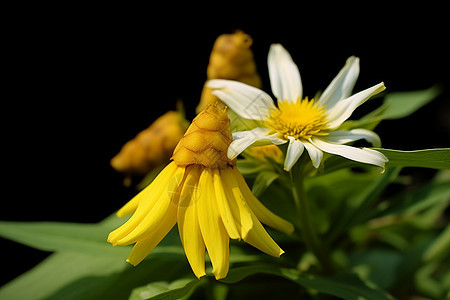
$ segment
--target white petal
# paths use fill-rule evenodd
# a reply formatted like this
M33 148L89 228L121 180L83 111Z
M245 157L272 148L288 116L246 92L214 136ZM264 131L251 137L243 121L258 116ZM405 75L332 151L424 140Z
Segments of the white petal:
M297 65L293 62L292 58L286 49L281 44L273 44L270 48L268 56L268 67L272 92L277 97L278 101L295 101L299 98L302 99L302 84L300 74Z
M276 108L272 99L266 92L259 89L237 81L218 79L217 79L207 81L207 86L213 89L212 93L221 100L234 111L242 117L255 120L265 120L268 115L270 110Z
M384 83L382 82L372 87L362 91L350 97L341 100L336 103L332 109L328 110L328 120L327 125L329 129L335 129L339 127L344 121L348 119L356 108L367 100L374 95L377 94L385 89Z
M309 142L303 141L303 143L309 155L313 165L316 168L318 168L322 160L323 156L323 152L311 143Z
M328 110L332 108L339 100L349 97L356 82L359 75L360 68L359 67L359 58L353 56L348 58L345 65L338 74L324 91L318 100L318 103L320 106L325 105Z
M300 141L295 139L295 138L290 136L288 137L289 141L289 144L287 150L284 168L286 171L290 171L293 166L298 160L302 154L304 150L304 145Z
M229 146L227 154L229 159L234 159L247 148L254 143L258 141L264 141L268 144L272 143L278 145L288 142L277 137L277 133L269 135L270 129L261 127L258 127L252 130L237 132L233 133L233 142Z
M329 135L322 137L324 141L335 144L343 144L351 142L362 139L364 139L370 143L375 147L381 147L381 141L378 135L374 132L369 130L363 129L353 129L349 131L334 131L329 133Z
M345 145L338 145L329 143L322 140L318 138L312 138L311 140L315 146L325 152L341 156L351 160L374 165L384 168L385 164L388 160L386 156L379 152L371 149L365 148L358 148Z

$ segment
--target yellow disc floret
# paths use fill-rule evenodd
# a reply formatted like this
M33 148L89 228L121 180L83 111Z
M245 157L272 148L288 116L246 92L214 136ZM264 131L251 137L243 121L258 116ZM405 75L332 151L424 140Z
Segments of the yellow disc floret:
M306 98L302 100L298 99L294 102L282 101L279 102L279 107L272 110L265 125L275 133L279 133L281 138L288 139L289 136L294 137L296 139L308 139L316 135L324 136L328 134L326 126L327 117L326 110L323 106L319 106L313 99L309 100Z

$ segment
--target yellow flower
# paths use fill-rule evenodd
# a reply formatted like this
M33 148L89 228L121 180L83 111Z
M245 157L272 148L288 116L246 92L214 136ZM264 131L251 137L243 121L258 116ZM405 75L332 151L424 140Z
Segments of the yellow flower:
M150 253L177 222L180 237L188 260L195 275L199 278L205 274L205 250L207 250L213 267L213 273L217 279L223 278L227 275L229 266L229 239L241 239L271 256L278 257L284 253L262 226L261 222L288 234L293 231L293 225L269 211L251 192L242 176L235 167L236 161L228 159L227 150L232 138L226 111L215 106L209 106L196 117L174 151L171 163L157 176L153 182L117 212L120 217L133 213L132 217L124 224L109 235L108 241L114 245L126 245L136 243L127 260L130 264L137 265Z

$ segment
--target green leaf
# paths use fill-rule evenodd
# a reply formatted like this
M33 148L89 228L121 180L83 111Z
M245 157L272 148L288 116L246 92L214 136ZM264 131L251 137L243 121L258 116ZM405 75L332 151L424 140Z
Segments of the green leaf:
M387 164L388 167L418 167L438 169L450 169L450 148L443 148L429 149L410 151L404 151L387 149L379 148L372 148L384 154L389 160Z
M448 249L449 251L450 247L450 226L447 226L444 230L433 242L424 254L424 260L426 261L430 261L441 256L449 255Z
M190 273L189 267L178 259L161 257L152 257L144 261L138 267L133 267L123 260L107 256L87 255L80 253L65 252L53 254L31 270L27 272L0 288L0 299L25 299L29 300L38 299L57 300L61 299L70 300L123 299L127 298L133 289L153 280L172 280Z
M19 277L0 288L0 299L97 299L113 279L108 276L122 271L130 267L125 261L109 256L92 256L79 253L66 252L51 255L37 266ZM51 297L58 294L65 297Z
M385 97L382 105L377 109L366 115L359 120L349 120L344 123L340 129L347 130L354 128L363 128L372 130L383 120L389 120L402 118L410 115L436 98L442 91L442 87L436 85L427 89L421 90L401 92L396 92L388 94Z
M138 288L134 289L131 294L129 300L144 300L151 299L155 300L160 299L187 299L194 291L203 281L196 278L194 279L179 279L170 283L162 281L154 282Z
M379 218L391 215L404 216L412 216L430 207L438 204L442 202L449 201L450 197L450 182L433 182L416 189L405 192L390 198L379 206L385 206L377 212L372 213L372 217Z
M381 291L368 287L358 278L354 276L344 279L329 279L298 272L297 270L264 265L256 265L252 266L248 266L231 269L227 277L221 281L225 283L235 283L249 276L256 274L269 274L279 276L295 283L307 289L311 289L316 290L322 293L339 297L343 299L353 299L357 300L364 299L390 299L387 294Z
M87 254L115 256L116 257L124 256L130 249L126 247L113 247L105 241L111 228L95 224L68 223L60 222L12 222L0 221L0 236L40 250L52 252L53 251L67 251L78 252Z
M113 247L105 241L109 232L122 224L125 220L112 216L97 224L84 224L49 222L0 222L0 236L41 250L57 252L42 262L34 268L8 283L0 289L0 300L4 294L6 299L89 299L122 299L128 296L132 288L142 285L156 279L161 280L168 279L173 280L181 274L191 274L184 253L180 244L176 228L169 233L148 258L135 268L125 262L125 258L129 255L130 247Z
M264 170L267 170L268 166L265 165L257 162L256 160L246 159L240 159L238 160L237 161L237 167L238 169L243 175L254 174Z
M0 237L6 238L43 251L67 251L93 255L112 256L118 258L126 258L131 250L129 246L114 247L106 241L108 234L113 230L123 224L126 220L114 216L109 218L103 222L96 224L53 222L14 222L0 221ZM172 230L151 254L156 255L164 255L177 256L184 259L185 255L176 233Z
M373 247L364 251L351 254L350 259L354 269L357 271L361 278L365 279L377 284L378 287L388 290L393 286L398 279L397 269L402 260L403 256L400 252L391 249L377 248Z
M427 89L423 90L389 93L384 99L384 105L388 106L381 114L382 119L397 119L405 117L410 115L434 99L442 92L442 88L438 84Z
M279 178L279 174L275 172L265 170L267 171L261 171L256 177L252 187L252 191L255 196L258 197L272 184L272 182Z
M347 212L346 208L350 199L361 193L374 181L383 175L376 171L372 172L355 172L347 168L322 175L313 177L305 178L305 186L308 198L315 200L310 202L310 213L315 216L313 221L318 233L324 233L332 227L336 228L336 219L340 221Z
M347 202L342 207L339 218L329 232L328 237L329 242L333 242L343 233L348 231L351 227L367 220L368 216L371 215L374 208L374 205L383 191L396 177L400 171L399 167L398 168L388 169L385 174L381 175L366 187L365 189L349 198Z

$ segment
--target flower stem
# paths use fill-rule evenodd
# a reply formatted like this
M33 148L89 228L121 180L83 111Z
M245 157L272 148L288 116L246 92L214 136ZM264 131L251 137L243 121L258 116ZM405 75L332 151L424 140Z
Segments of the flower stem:
M327 273L332 271L332 265L329 253L325 245L321 244L311 220L311 215L308 208L308 203L303 181L303 167L298 171L299 178L295 179L291 171L290 175L291 183L291 188L297 211L305 244L310 251L315 255L322 268L323 272Z

